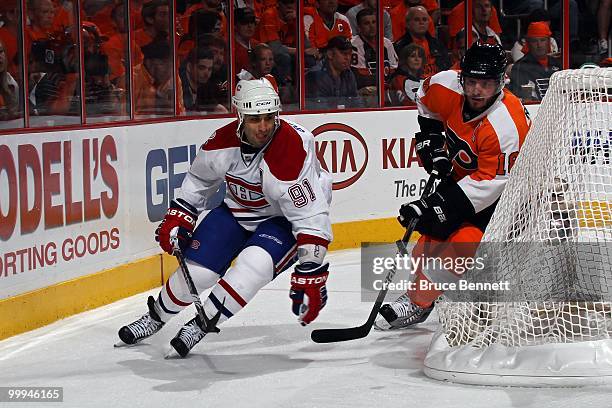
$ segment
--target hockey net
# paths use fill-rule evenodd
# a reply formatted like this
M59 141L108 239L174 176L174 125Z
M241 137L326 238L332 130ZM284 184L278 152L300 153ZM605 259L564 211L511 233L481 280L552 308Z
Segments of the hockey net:
M508 281L511 289L502 296L454 301L444 297L437 305L440 326L431 343L425 362L425 373L433 378L474 384L540 386L555 385L577 385L610 382L612 378L612 231L612 69L562 70L551 77L550 86L522 148L483 240L476 256L490 256L485 272L489 281Z

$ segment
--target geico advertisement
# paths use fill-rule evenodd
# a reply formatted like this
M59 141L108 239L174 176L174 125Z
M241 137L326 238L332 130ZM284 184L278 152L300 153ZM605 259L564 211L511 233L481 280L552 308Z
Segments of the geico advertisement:
M115 137L109 134L93 137L74 137L75 133L65 133L63 137L51 133L0 139L11 143L0 143L0 298L12 292L11 286L37 279L50 282L65 278L67 269L80 269L94 258L105 254L109 257L120 248L122 239L121 193L120 188L121 178L119 170L120 151ZM61 270L61 276L50 273L49 269Z

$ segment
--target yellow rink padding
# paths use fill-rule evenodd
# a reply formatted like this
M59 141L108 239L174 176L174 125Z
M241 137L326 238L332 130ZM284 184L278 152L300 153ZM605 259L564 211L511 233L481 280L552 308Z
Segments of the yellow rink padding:
M161 256L157 255L145 259L139 260L113 268L67 281L5 299L0 300L0 339L2 339L46 325L65 317L102 306L161 285Z
M84 276L12 297L0 301L0 340L21 333L49 324L65 317L102 306L132 295L160 286L176 270L177 264L175 257L164 254L153 256L89 275ZM395 218L369 220L333 224L334 240L328 249L336 250L359 247L362 242L391 242L401 238L404 231ZM143 308L145 303L143 298Z

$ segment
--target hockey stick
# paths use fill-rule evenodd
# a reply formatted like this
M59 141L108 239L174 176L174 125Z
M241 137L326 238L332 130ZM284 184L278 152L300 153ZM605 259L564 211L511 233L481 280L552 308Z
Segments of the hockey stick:
M174 254L179 264L183 277L192 296L195 307L200 320L202 330L209 332L214 332L218 333L220 330L216 325L220 317L221 311L219 311L212 319L208 319L205 313L201 300L186 263L182 251L178 245L176 238L173 238Z
M367 336L371 330L377 315L382 305L388 290L389 283L391 283L396 273L396 268L392 267L388 271L384 281L383 287L379 292L368 318L365 323L357 327L333 329L316 329L311 332L311 339L317 343L325 343L338 342L358 339ZM396 242L399 253L406 256L408 253L406 246L418 222L418 218L414 218L410 222L402 239ZM437 171L433 170L422 193L421 198L427 197L430 193L433 187L435 181L438 177Z

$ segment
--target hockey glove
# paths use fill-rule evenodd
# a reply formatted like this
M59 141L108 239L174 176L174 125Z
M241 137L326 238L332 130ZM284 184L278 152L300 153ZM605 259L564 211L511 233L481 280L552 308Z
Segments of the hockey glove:
M315 320L321 310L326 305L327 297L326 283L328 276L328 272L329 262L321 265L311 262L306 262L296 266L294 271L291 276L291 282L290 297L293 301L292 308L293 313L298 316L298 320L303 327Z
M445 144L445 137L440 133L431 132L429 133L419 132L415 134L416 146L416 152L423 166L428 173L431 173L433 169L437 170L439 175L442 179L446 178L452 172L452 166Z
M170 254L174 254L173 239L175 237L181 250L187 249L192 239L192 235L197 219L197 210L184 199L172 200L164 219L155 231L155 238L159 243L160 247L166 252Z
M435 192L429 196L409 203L403 204L399 211L398 222L407 228L413 218L419 218L415 230L422 234L430 236L437 239L444 240L451 234L467 219L473 216L475 213L473 206L461 188L452 180L440 183Z

